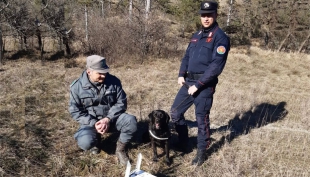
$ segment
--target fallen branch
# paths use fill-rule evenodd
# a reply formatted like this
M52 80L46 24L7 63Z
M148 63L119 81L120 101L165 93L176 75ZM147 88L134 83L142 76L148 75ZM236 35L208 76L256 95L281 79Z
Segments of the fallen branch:
M310 30L309 33L305 40L303 41L299 49L298 48L298 53L300 53L303 47L306 43L307 41L310 37Z

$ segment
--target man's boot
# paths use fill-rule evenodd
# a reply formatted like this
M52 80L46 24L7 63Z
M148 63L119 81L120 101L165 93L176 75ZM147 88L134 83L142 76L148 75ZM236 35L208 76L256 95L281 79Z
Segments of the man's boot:
M128 163L126 162L130 160L129 159L125 151L126 145L128 143L123 143L120 141L117 142L116 152L115 152L117 157L118 157L119 160L122 166L123 164L124 166Z
M95 145L95 146L90 149L91 154L95 154L93 155L98 154L99 154L101 150L99 149L101 149L100 144L101 146L101 136L98 132L96 135L97 141Z
M178 139L177 148L181 151L185 153L186 153L190 152L188 144L189 139L188 134L188 129L186 124L184 125L175 125L175 129L178 134Z
M90 149L90 153L95 155L100 153L100 149L96 146L95 146Z
M199 166L203 164L206 159L206 149L197 149L197 153L195 157L192 161L192 165L196 165Z

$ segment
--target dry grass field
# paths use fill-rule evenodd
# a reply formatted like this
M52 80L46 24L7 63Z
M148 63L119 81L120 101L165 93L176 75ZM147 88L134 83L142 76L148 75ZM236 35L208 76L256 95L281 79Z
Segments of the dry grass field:
M189 125L191 153L183 154L172 147L171 154L173 164L167 167L162 156L157 163L153 162L150 144L144 137L147 124L147 116L153 109L162 109L168 111L179 88L177 84L177 74L180 63L180 58L146 60L143 64L136 64L130 61L125 65L115 63L110 65L112 73L120 78L128 97L128 113L134 114L139 119L139 127L138 132L128 152L134 167L138 152L142 153L143 157L141 169L160 177L181 177L192 176L199 177L216 176L220 177L261 176L310 176L310 59L310 55L291 53L282 53L262 50L254 47L245 50L234 48L230 52L226 66L219 79L211 112L212 144L208 151L208 159L201 167L191 166L191 161L196 152L197 127L195 123L194 113L192 108L185 114ZM72 137L79 125L68 114L69 85L72 81L79 77L85 66L85 57L75 58L76 67L68 67L68 61L64 60L42 62L23 59L12 61L7 61L0 69L0 176L26 176L30 177L43 176L57 176L115 177L124 176L125 167L118 164L114 151L117 138L117 133L105 135L102 144L102 152L98 155L93 155L80 151ZM172 144L176 139L176 135L172 134Z

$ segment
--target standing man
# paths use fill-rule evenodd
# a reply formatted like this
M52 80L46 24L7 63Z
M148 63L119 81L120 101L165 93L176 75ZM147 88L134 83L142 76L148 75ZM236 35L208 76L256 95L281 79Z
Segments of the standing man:
M218 3L213 1L205 1L201 3L199 12L202 25L202 29L195 33L192 37L185 54L182 60L178 76L178 84L182 86L177 94L171 109L171 117L178 135L179 143L180 147L187 147L188 139L188 130L184 115L184 114L193 103L195 106L195 115L198 126L197 145L197 153L191 164L201 166L206 159L206 150L210 144L210 125L209 116L212 105L216 84L218 83L218 76L220 75L224 68L230 47L230 39L219 27L216 21L217 17L217 13Z
M80 127L74 136L79 147L84 150L89 150L93 154L98 154L100 151L99 144L101 140L101 135L108 132L111 126L115 127L120 132L120 136L117 142L116 154L121 164L125 166L129 159L125 151L126 144L130 141L134 133L137 129L137 122L135 116L125 113L127 106L127 101L126 94L122 88L121 81L116 77L110 74L109 73L109 68L104 57L95 55L87 57L87 68L78 79L73 82L70 87L70 94L69 111L73 119L80 123Z

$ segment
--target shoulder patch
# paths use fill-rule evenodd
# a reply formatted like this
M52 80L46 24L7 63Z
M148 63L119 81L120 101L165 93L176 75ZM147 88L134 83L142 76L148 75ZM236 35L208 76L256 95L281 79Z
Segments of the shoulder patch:
M224 54L226 52L226 48L224 46L221 46L217 47L217 53L220 54Z
M70 85L71 88L78 80L79 79L77 79L73 81Z

